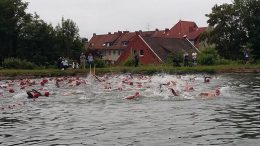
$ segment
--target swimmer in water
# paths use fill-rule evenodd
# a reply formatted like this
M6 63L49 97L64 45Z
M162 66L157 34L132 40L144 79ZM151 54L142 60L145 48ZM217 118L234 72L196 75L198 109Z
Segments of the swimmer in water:
M28 91L26 92L28 96L27 98L30 99L34 99L39 97L40 96L44 96L48 97L49 96L49 92L48 91L43 94L38 91L34 89L30 90L32 91Z
M34 89L30 90L32 91L28 91L26 92L28 96L27 98L30 99L37 98L42 95L41 93Z
M173 88L169 88L174 96L179 96L179 92L174 90Z
M210 81L211 78L212 80L212 77L204 77L204 83L209 83Z
M199 94L199 96L206 97L215 97L220 96L220 90L218 89L214 90L216 91L210 92L203 92Z
M194 91L194 90L193 86L188 84L188 82L186 82L185 89L186 92Z
M130 100L135 99L140 96L139 92L135 92L135 95L126 97L125 99L126 99Z
M179 92L175 89L176 87L176 82L174 81L170 81L165 84L160 84L160 89L162 93L161 86L162 88L162 85L168 86L168 90L169 88L170 90L174 96L179 96Z

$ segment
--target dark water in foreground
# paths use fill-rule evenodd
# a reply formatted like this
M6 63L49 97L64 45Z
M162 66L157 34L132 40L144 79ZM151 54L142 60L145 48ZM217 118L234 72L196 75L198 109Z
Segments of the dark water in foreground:
M23 100L24 105L11 109L0 110L0 145L7 146L14 146L21 145L25 146L34 145L95 145L99 146L104 145L132 146L131 145L144 146L149 145L153 146L192 145L251 145L255 146L260 145L260 75L247 74L245 75L219 75L209 86L222 86L222 96L212 99L203 99L198 97L190 98L177 98L154 94L148 97L149 91L143 91L144 97L137 100L126 100L121 98L127 94L127 91L119 92L105 92L98 90L93 90L99 86L82 87L85 93L80 93L69 96L61 96L59 93L52 97L39 99L34 101L23 98L17 98L13 97L7 98L1 97L2 105ZM206 88L211 88L199 81L195 84L199 89Z

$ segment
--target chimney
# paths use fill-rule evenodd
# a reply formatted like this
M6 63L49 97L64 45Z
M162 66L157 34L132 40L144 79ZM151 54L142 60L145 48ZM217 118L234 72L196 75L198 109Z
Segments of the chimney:
M142 30L139 30L140 33L142 33Z
M118 31L118 34L121 35L122 33L122 31Z
M112 32L108 32L109 36L111 33Z
M126 33L129 33L129 31L123 31L124 35Z
M140 31L135 31L136 35L140 35Z
M96 36L96 33L93 33L93 36Z
M169 28L165 28L165 31L166 33L169 32Z
M155 31L159 31L158 27L157 29L156 27Z

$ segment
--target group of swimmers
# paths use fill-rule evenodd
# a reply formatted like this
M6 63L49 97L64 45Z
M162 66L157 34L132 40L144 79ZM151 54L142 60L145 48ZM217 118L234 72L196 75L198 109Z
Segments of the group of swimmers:
M110 82L109 81L109 77L106 76L100 77L95 76L96 80L101 83L104 87L104 89L111 90L122 90L127 88L126 86L131 87L127 89L134 90L135 90L133 94L126 97L123 99L136 99L140 97L143 97L139 91L139 89L146 88L146 89L150 88L149 84L147 84L152 82L152 81L150 76L138 76L135 78L131 75L127 75L122 78L121 79L121 83L118 84L118 88L113 88ZM181 96L182 92L192 92L196 90L191 83L182 79L181 80L181 76L177 76L177 80L171 80L164 82L166 83L161 83L158 85L161 93L163 92L162 88L167 88L173 96ZM205 98L210 98L220 96L220 90L221 89L217 88L215 90L211 91L204 91L194 96L199 96ZM204 83L208 85L213 78L208 76L204 76ZM182 84L183 81L186 82L182 91L177 88L177 84ZM195 77L194 78L189 79L195 81ZM117 78L119 77L114 77Z
M47 90L44 86L53 85L49 88L62 88L66 87L68 89L82 85L83 85L83 89L88 87L86 86L93 84L97 84L96 88L103 88L103 90L114 92L115 90L120 91L132 92L134 93L122 98L130 100L135 99L143 96L142 94L145 89L151 88L152 80L152 76L146 76L138 75L140 76L124 75L125 76L117 75L108 75L100 76L92 75L93 82L89 82L88 79L85 79L77 77L70 77L48 78L44 78L39 81L37 80L24 79L16 81L13 80L7 81L3 84L0 84L0 89L4 89L10 93L15 93L14 85L18 83L20 90L25 91L28 99L35 99L41 96L47 97L51 95L51 92ZM167 80L163 83L159 83L158 86L160 90L160 93L164 92L163 89L167 89L172 96L181 96L183 92L192 92L196 91L192 83L185 80L181 79L181 76L177 76L177 79L171 79ZM196 95L203 97L210 98L220 96L220 89L218 88L212 91L203 91ZM213 78L208 76L204 77L204 84L209 84ZM60 95L69 95L73 94L73 92L65 92ZM177 88L178 84L183 84L184 89ZM0 91L0 97L5 95ZM191 78L190 80L195 80L195 78Z

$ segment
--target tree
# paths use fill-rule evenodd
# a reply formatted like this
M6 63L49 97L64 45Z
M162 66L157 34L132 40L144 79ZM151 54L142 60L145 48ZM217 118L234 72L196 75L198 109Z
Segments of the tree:
M260 58L260 17L260 1L258 0L235 0L235 4L237 8L237 9L241 10L241 16L240 18L243 24L246 29L247 33L248 41L246 46L253 50L252 54L256 56L254 57ZM252 48L249 47L251 46Z
M18 45L17 54L20 58L26 59L35 63L39 65L46 65L53 64L56 59L59 57L57 57L58 52L56 48L55 47L56 40L55 35L55 31L51 24L48 24L42 20L41 20L37 14L35 14L35 15L30 22L25 25L21 30L19 37Z
M78 58L81 52L83 51L84 47L83 43L79 36L79 30L76 24L76 23L69 19L65 20L63 17L60 25L59 23L57 27L56 26L57 37L59 38L57 38L60 44L60 46L61 52L65 52L60 55L65 56L71 58Z
M22 0L1 0L0 3L0 49L1 53L0 56L0 60L2 60L7 56L11 57L12 56L16 56L17 46L18 36L20 32L20 31L24 25L26 23L31 20L31 15L26 13L25 11L27 7L28 3L22 2Z
M24 2L21 0L0 0L0 63L6 58L14 57L28 60L39 65L46 65L54 64L58 57L65 56L71 58L76 59L84 49L82 40L80 38L79 34L79 30L75 22L71 20L62 18L62 22L58 26L54 28L52 25L47 23L40 19L36 13L33 15L24 11L27 9L28 3Z
M242 53L243 47L249 44L253 47L253 52L256 57L260 57L259 50L259 41L255 40L259 40L260 26L259 27L260 21L259 17L260 15L260 0L235 0L232 4L228 4L216 5L212 8L212 13L205 16L209 17L208 22L212 30L208 32L207 36L210 44L216 44L216 48L220 55L228 59L236 59L242 57Z

